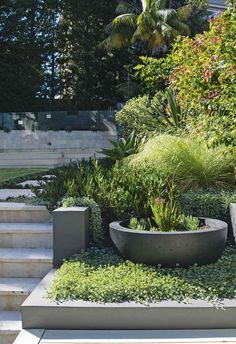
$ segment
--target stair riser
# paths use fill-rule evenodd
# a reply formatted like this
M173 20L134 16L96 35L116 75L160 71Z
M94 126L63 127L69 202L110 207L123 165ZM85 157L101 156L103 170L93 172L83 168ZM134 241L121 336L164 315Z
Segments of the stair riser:
M0 309L6 311L15 311L20 310L20 307L25 300L29 296L24 294L21 295L11 294L9 295L0 295Z
M46 262L0 262L0 276L3 277L9 277L30 278L41 278L45 276L50 269L52 269L52 263Z
M12 344L20 332L21 331L5 334L6 333L1 333L1 330L0 333L0 344Z
M1 233L0 236L0 244L1 248L44 248L49 249L53 247L53 238L52 233L38 233L34 234L28 233Z
M49 222L51 218L51 216L47 210L45 209L46 210L41 210L39 211L35 210L31 211L23 210L19 211L11 210L0 210L0 222L3 223L42 223Z

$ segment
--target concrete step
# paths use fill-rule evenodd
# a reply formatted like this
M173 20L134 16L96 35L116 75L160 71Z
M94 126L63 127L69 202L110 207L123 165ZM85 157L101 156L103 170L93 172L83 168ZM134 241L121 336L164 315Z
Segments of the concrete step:
M44 248L48 249L53 247L53 237L52 230L53 226L52 223L0 223L0 244L1 248Z
M82 330L78 331L64 330L54 330L32 329L30 330L22 330L20 334L14 343L15 344L93 344L168 344L204 344L228 343L235 344L236 342L236 329L220 330L140 330L135 331L129 330L124 331L102 330L98 331L94 330Z
M40 340L42 337L45 331L44 329L31 329L29 330L22 330L14 342L14 344L40 344Z
M20 248L22 249L10 248L0 248L0 277L12 277L29 278L42 278L52 267L53 253L51 249L28 249Z
M3 310L19 310L19 309L21 305L40 281L40 279L38 278L0 278L0 309Z
M0 314L0 344L12 344L20 332L22 328L21 317L21 313L17 311L1 311Z
M22 203L1 202L0 205L0 222L3 223L41 223L50 222L51 218L51 216L46 207L42 206L38 206L30 205L23 203Z

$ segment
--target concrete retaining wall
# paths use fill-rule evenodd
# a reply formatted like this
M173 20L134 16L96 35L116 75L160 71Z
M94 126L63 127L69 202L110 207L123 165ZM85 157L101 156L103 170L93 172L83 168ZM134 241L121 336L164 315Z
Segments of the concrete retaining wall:
M204 301L198 300L193 300L188 303L180 303L173 301L163 301L155 304L143 305L132 302L103 304L85 301L75 301L55 302L48 299L47 294L53 280L55 271L51 270L22 305L22 321L24 329L46 329L101 330L136 330L193 329L232 329L236 328L236 299L230 300L222 300L222 308L216 308Z
M0 130L0 167L23 167L46 166L51 167L68 163L71 160L75 160L83 158L87 158L96 154L103 148L108 148L110 145L109 140L116 139L116 132L114 127L107 131L100 131L96 132L92 131L74 131L70 132L62 131L46 131L48 132L38 131L34 132L28 131L13 131L6 133Z

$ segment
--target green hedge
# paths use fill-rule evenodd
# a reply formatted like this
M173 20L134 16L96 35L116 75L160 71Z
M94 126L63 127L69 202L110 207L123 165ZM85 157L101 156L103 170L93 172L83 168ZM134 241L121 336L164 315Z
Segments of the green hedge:
M182 208L183 213L187 214L191 214L195 216L201 216L214 218L222 220L227 222L229 215L229 203L236 203L236 190L230 192L226 191L207 190L205 191L191 191L183 194L180 198L180 204Z

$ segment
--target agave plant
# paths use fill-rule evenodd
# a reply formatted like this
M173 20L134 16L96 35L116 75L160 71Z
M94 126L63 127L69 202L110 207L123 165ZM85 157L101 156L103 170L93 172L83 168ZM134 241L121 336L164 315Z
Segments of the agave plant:
M189 35L190 31L188 26L183 22L189 17L191 10L191 6L187 5L176 10L169 7L167 0L121 0L118 5L116 11L118 15L113 21L110 26L111 35L102 43L109 49L119 49L126 46L133 45L138 42L141 42L148 45L148 50L152 52L153 55L161 49L166 49L175 37L180 34L185 35Z
M104 149L99 153L102 153L109 159L113 161L121 160L122 159L138 152L139 145L134 131L128 136L128 138L127 139L123 138L118 139L118 141L109 140L112 145L114 147L110 149Z
M156 97L152 103L152 107L149 111L156 112L159 121L162 126L167 127L178 129L182 127L184 125L186 117L189 115L188 111L184 110L179 104L174 91L172 89L168 89L166 92L166 96L167 102L165 103L164 104L160 98Z

